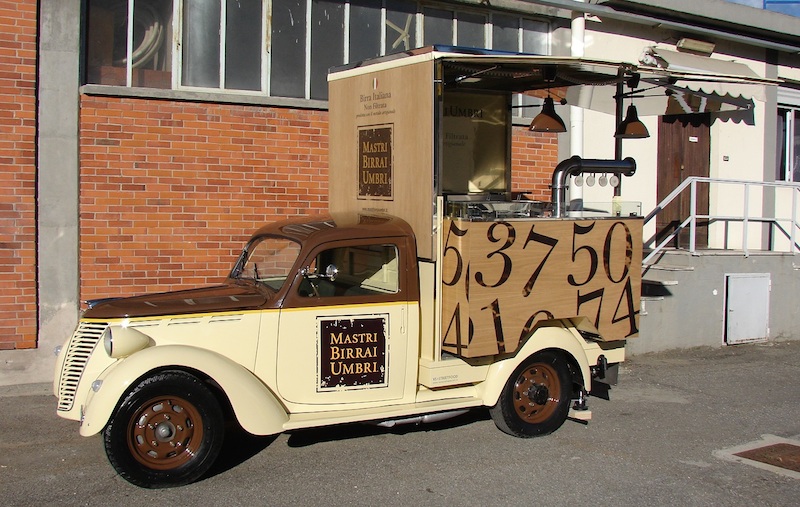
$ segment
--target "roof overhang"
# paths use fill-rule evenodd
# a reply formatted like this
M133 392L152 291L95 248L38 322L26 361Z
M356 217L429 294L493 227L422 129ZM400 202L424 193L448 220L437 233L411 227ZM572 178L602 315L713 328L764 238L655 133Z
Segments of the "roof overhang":
M744 64L649 48L651 58L637 64L624 62L571 57L552 57L528 55L515 55L511 56L446 54L441 56L444 72L444 87L478 90L502 90L542 97L541 89L565 99L571 105L612 114L617 110L616 99L633 99L641 115L654 115L717 112L752 109L756 100L765 101L765 87L779 84L778 80L762 78Z
M679 19L668 19L662 16L650 15L616 9L610 6L573 0L536 0L535 4L580 13L590 14L602 18L611 19L643 26L663 28L687 33L696 34L737 43L795 54L800 53L800 41L795 37L776 39L763 36L745 34L743 30L731 30L716 26L705 26ZM730 3L725 9L744 9L745 7ZM777 14L766 11L764 15L768 16ZM774 35L784 35L777 31ZM770 29L775 30L774 25Z
M328 80L335 80L348 76L433 60L442 66L441 82L445 89L470 91L507 92L543 97L549 94L564 99L571 105L616 115L618 99L633 98L641 115L649 115L727 111L753 108L755 100L764 100L764 87L778 85L778 80L761 78L746 65L651 48L651 59L636 63L575 57L557 57L460 48L445 46L432 46L365 62L356 63L332 71Z

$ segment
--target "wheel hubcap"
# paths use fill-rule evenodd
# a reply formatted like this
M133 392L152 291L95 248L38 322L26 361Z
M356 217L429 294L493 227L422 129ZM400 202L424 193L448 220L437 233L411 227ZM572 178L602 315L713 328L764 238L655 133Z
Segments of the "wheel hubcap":
M532 385L528 391L527 396L530 401L536 405L544 405L548 401L549 395L549 390L547 386L538 384L539 385Z
M154 433L159 442L167 442L173 439L176 433L175 427L169 422L167 422L156 425Z
M542 363L536 363L522 371L516 380L513 393L514 407L517 414L523 421L533 424L545 421L553 414L560 400L561 383L556 371L552 366Z
M132 455L140 464L156 470L166 470L178 467L192 459L197 452L203 440L203 428L201 415L195 406L182 398L174 397L158 397L150 400L139 407L131 421L129 428L129 446Z

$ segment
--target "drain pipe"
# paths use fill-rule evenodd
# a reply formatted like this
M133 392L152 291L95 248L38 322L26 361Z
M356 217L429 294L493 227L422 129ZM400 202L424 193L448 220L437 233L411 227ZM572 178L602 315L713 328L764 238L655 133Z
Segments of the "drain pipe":
M553 173L551 187L552 191L553 217L563 217L566 213L566 202L567 182L570 177L586 173L600 173L631 176L636 172L636 162L631 156L622 160L594 159L583 159L578 156L574 156L559 163Z
M584 109L575 105L570 105L570 129L569 133L570 147L570 156L584 157ZM572 19L570 28L571 34L571 40L570 53L572 57L583 57L585 53L585 14L576 10L572 14ZM569 196L570 204L574 202L579 203L581 210L583 207L583 188L573 184L569 189ZM583 3L586 0L576 0Z

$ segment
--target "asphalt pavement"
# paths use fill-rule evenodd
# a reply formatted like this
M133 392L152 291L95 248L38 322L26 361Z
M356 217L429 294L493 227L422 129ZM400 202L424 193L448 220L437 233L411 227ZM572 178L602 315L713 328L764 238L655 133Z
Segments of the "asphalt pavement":
M386 429L361 424L302 431L271 438L255 438L232 430L227 437L225 453L208 478L185 487L162 490L139 489L117 476L106 460L100 437L80 438L77 424L55 416L55 400L46 384L0 387L0 490L5 505L118 506L164 505L387 506L515 506L524 505L663 506L800 506L800 472L734 457L736 452L777 442L800 451L800 340L713 349L703 348L637 356L625 363L620 373L620 384L610 391L608 400L589 397L593 418L589 424L569 421L553 435L532 439L516 439L498 431L483 409L440 424Z

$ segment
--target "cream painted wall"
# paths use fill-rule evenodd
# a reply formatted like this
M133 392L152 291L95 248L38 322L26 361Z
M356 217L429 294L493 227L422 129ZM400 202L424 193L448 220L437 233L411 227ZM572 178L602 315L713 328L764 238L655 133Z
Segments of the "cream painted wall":
M716 178L758 182L763 181L765 139L764 135L765 105L757 100L754 112L754 126L741 122L713 120L711 132L710 176ZM734 184L721 184L713 186L710 190L710 214L721 216L740 216L758 217L762 216L763 196L763 187L756 186L746 190L746 185ZM728 248L740 249L744 247L742 223L731 223L728 229ZM725 229L723 223L718 223L710 229L709 244L713 247L725 247ZM761 224L750 224L747 233L747 248L759 248L761 241Z
M791 67L780 65L778 68L778 77L785 79L790 79L800 81L800 68Z

